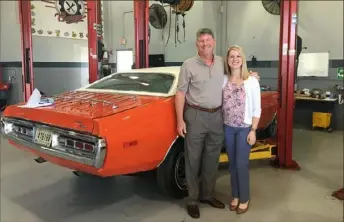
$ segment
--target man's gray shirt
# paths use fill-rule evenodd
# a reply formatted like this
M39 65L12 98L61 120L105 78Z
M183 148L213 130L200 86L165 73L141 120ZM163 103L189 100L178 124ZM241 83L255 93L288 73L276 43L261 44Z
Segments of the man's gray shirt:
M214 60L213 64L209 67L198 55L187 60L182 64L180 72L177 90L184 92L186 95L186 99L187 103L204 108L216 108L222 105L222 88L224 81L225 70L224 69L224 61L222 57L218 56L214 56Z

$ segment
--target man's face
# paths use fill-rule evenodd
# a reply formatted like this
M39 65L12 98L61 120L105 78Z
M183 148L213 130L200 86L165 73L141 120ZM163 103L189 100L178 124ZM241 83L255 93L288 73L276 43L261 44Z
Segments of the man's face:
M215 44L215 40L211 35L207 34L204 34L200 36L197 41L197 48L199 53L202 54L212 54Z

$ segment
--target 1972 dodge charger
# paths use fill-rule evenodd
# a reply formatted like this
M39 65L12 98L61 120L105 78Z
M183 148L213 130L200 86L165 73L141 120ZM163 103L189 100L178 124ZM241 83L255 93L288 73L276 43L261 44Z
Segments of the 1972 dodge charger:
M180 67L160 67L158 68L135 69L127 72L115 73L77 90L60 94L54 97L54 104L46 107L32 108L20 107L26 103L7 106L3 114L2 121L2 132L12 145L18 148L26 150L46 161L70 169L74 171L101 177L132 174L147 171L156 171L158 185L169 195L175 197L183 197L187 191L184 178L183 151L183 139L177 135L174 100ZM258 129L274 135L276 128L277 92L269 91L261 93L262 103L262 115Z

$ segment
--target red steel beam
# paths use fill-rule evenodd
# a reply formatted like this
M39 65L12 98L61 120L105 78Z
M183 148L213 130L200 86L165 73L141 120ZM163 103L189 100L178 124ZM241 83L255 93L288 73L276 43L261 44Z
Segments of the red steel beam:
M101 1L89 0L87 0L87 12L88 34L88 45L89 51L88 49L89 57L89 83L93 83L94 81L98 80L98 39L102 37L98 37L97 30L95 29L95 25L101 25Z
M280 102L278 112L278 163L280 167L291 169L300 169L299 165L292 159L292 149L293 127L293 116L295 100L294 97L294 80L296 47L295 42L296 42L297 20L297 12L298 0L281 0L280 40L279 65L279 75L278 79L279 83L278 90L280 94L279 98Z
M279 102L279 106L277 114L277 124L278 124L277 128L278 134L277 133L278 149L278 159L279 165L285 165L285 141L286 121L285 117L286 105L285 100L286 102L286 78L288 62L288 58L287 54L288 50L288 36L289 32L288 28L289 24L289 2L282 0L280 4L281 8L280 25L280 36L279 59L279 71L278 80Z
M22 58L22 72L23 94L23 98L26 103L31 95L33 91L34 82L33 63L32 43L31 22L31 1L25 0L19 0L18 3L19 15L19 19L21 35Z
M286 140L285 165L286 167L296 169L300 169L299 165L292 159L293 127L293 122L295 103L294 88L295 80L294 82L295 76L296 66L296 46L297 26L298 0L290 0L289 20L289 39L288 64L287 87L287 95L286 126L286 137L285 142Z
M147 0L134 0L134 12L135 34L135 68L144 68L149 67L148 46L148 36L149 14L149 1Z

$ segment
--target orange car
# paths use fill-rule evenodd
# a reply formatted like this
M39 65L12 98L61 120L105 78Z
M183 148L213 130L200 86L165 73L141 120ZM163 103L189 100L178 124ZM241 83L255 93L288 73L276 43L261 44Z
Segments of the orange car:
M50 106L33 108L22 107L25 103L8 106L4 112L2 120L2 131L11 144L19 148L32 152L43 162L47 161L78 172L104 177L133 174L145 171L156 170L158 183L167 194L176 197L183 197L186 192L183 167L183 139L177 136L174 100L180 67L160 67L158 68L136 69L127 72L115 73L99 80L83 88L70 92L66 92L54 97L54 104ZM275 133L276 125L275 118L277 106L277 93L271 91L262 93L262 115L259 126L260 130L268 132L270 135Z

